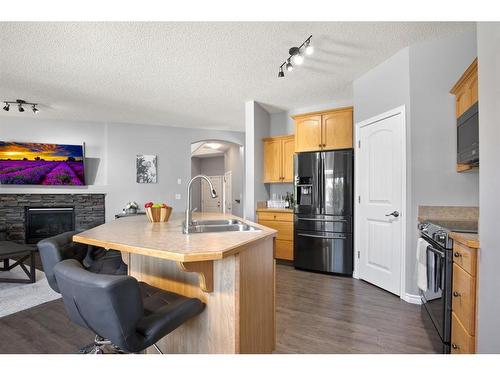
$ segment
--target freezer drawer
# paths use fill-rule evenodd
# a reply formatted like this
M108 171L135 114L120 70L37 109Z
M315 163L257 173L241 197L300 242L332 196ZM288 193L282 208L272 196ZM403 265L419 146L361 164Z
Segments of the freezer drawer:
M294 244L294 266L301 269L315 271L340 274L348 276L352 276L353 266L353 242L351 233L310 232L297 230L295 233Z
M294 227L298 230L306 231L323 232L352 233L352 216L340 216L318 215L295 215Z

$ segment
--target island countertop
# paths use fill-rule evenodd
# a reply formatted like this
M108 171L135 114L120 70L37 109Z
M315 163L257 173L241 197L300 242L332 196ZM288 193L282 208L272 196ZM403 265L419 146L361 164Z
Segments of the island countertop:
M137 254L165 259L182 262L191 262L221 259L241 251L245 245L266 238L276 236L277 231L229 214L213 213L193 213L193 219L198 220L227 219L238 219L249 225L256 227L260 231L236 232L221 232L182 234L182 222L185 216L181 213L174 213L168 222L152 223L144 216L127 217L118 219L75 235L72 239L76 242Z

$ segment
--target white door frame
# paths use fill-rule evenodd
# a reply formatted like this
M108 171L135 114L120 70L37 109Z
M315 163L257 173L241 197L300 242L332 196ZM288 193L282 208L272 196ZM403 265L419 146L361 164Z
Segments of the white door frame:
M403 126L402 133L404 136L404 141L402 145L402 205L399 218L402 222L401 250L402 248L401 261L400 298L406 300L406 249L407 207L407 198L406 194L407 190L407 167L406 163L407 155L407 130L405 104L401 106L355 124L355 180L354 184L355 188L355 206L354 215L355 219L354 228L354 248L355 252L353 277L359 279L358 271L359 269L360 235L358 230L361 226L359 214L359 186L358 182L362 177L357 174L360 172L358 157L356 155L359 149L360 131L361 128L379 121L401 114L403 119Z

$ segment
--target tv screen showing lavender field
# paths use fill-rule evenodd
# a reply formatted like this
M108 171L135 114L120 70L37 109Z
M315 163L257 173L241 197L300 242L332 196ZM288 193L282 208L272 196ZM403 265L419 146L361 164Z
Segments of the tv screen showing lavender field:
M0 141L0 183L5 184L28 185L74 185L78 186L85 185L84 166L84 151L82 145L73 145L30 143L6 142Z

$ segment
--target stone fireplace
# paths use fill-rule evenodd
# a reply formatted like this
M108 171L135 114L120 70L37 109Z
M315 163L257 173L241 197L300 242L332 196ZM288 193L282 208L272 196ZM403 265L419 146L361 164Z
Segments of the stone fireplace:
M85 230L105 223L105 194L0 194L0 227L5 230L6 239L21 243L35 243L42 239L70 230Z

